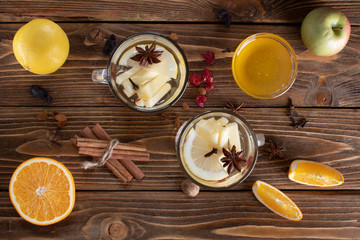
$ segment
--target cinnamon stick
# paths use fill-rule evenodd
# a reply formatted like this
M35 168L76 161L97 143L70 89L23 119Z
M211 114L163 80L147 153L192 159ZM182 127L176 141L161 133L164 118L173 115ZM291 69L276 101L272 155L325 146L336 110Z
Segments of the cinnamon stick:
M121 163L114 159L109 159L105 164L105 165L109 170L113 172L114 175L118 177L121 181L125 183L131 181L132 177L132 176ZM89 127L85 127L81 132L81 135L84 137L91 139L96 139L98 138L94 135Z
M91 139L87 138L75 137L77 147L87 147L100 148L105 149L107 146L108 148L109 141L105 140ZM147 152L147 151L146 147L138 145L130 144L120 143L113 149L118 150L136 151L143 152Z
M131 151L121 150L113 150L112 154L110 158L111 159L116 159L121 158L129 160L140 161L149 161L149 155L151 154L144 152ZM101 157L104 153L104 149L99 148L85 147L79 147L79 154L92 156L95 157Z
M141 169L140 169L130 160L125 160L120 158L119 161L137 180L141 180L144 178L144 174ZM98 124L92 129L92 132L97 136L101 136L104 140L106 139L104 138L112 140L111 139L110 137L103 128ZM146 151L146 148L145 149Z
M119 157L119 162L121 162L126 169L133 175L133 177L139 181L143 179L145 175L144 175L143 171L134 164L133 161L120 158Z

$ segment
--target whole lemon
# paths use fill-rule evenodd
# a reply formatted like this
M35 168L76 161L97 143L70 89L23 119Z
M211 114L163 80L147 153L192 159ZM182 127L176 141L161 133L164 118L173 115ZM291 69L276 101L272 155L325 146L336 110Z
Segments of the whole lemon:
M18 62L27 70L36 74L46 74L53 73L61 67L67 59L69 51L69 41L66 34L61 27L52 21L47 19L35 19L22 26L16 33L13 40L13 52Z

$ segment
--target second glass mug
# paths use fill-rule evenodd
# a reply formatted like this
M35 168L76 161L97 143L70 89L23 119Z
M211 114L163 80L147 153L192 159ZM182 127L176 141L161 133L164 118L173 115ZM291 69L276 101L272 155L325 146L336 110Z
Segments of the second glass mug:
M255 134L250 126L244 118L230 111L221 109L207 111L202 113L189 120L182 125L177 134L175 142L177 157L182 169L188 178L197 184L204 187L212 189L221 189L230 187L245 180L249 176L256 164L258 153L258 147L263 146L265 142L265 138L263 134ZM207 120L213 118L218 121L221 118L225 118L231 123L237 123L240 137L241 147L244 150L243 155L245 159L247 159L241 171L233 170L231 174L221 179L214 180L204 179L194 172L189 161L187 152L191 151L192 147L195 145L192 141L191 144L186 143L191 137L193 131L196 127L197 123L202 120ZM191 146L189 151L187 146ZM195 159L190 159L191 162ZM211 151L211 148L207 149ZM221 149L217 150L221 152ZM241 151L238 148L237 151ZM202 154L206 154L204 151Z
M187 86L189 74L189 69L186 57L182 50L177 43L164 35L153 32L141 32L132 35L124 39L120 44L113 52L109 59L106 69L93 70L92 79L94 82L108 84L113 95L124 104L130 108L142 112L154 112L163 110L175 104L182 96ZM135 104L135 99L127 97L120 85L116 83L116 77L120 74L126 72L129 68L123 58L125 54L138 45L150 45L155 42L158 48L159 47L163 50L168 52L174 59L176 63L177 69L176 77L171 82L171 89L159 102L152 107L142 107Z

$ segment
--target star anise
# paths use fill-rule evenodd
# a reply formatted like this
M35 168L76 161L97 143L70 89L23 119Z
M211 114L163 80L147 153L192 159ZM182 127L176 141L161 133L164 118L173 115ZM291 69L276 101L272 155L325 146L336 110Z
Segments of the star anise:
M243 152L243 150L242 150L238 152L236 151L236 147L234 144L233 146L230 151L229 151L224 148L223 149L223 153L225 156L219 160L222 162L223 162L223 166L224 168L228 166L227 171L229 175L233 170L235 168L239 171L241 171L241 167L240 163L242 162L246 162L246 160L242 158Z
M281 158L281 159L285 158L284 154L282 153L287 149L283 146L283 142L278 143L278 144L274 142L271 140L269 140L269 147L264 149L264 151L268 153L268 160L271 160L277 158Z
M149 49L148 45L146 45L144 50L143 48L137 46L135 47L138 52L139 53L132 57L131 58L132 60L137 61L139 62L141 66L145 66L146 64L150 64L162 62L157 58L164 52L162 51L155 51L156 47L156 41L154 41L150 47Z
M236 106L230 102L231 101L227 99L227 104L225 108L227 110L229 110L239 115L241 115L241 113L245 112L245 110L241 108L244 106L244 103L239 104L241 105Z

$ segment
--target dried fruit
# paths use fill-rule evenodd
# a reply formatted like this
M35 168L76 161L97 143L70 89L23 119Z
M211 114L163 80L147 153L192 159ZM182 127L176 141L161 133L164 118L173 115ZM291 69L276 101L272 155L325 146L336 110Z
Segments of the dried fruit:
M188 196L190 197L194 197L197 196L200 190L200 187L194 183L189 180L184 180L181 184L182 191Z
M205 52L207 53L203 53L199 54L203 57L204 57L205 61L204 60L205 64L210 65L214 64L215 60L215 56L214 52L210 51Z
M49 104L53 102L53 97L48 95L47 91L39 86L37 85L32 85L30 88L30 94L35 97L41 98L43 99Z
M57 120L57 124L58 128L61 128L65 126L67 122L67 118L66 115L60 113L56 113L56 115L54 112L54 119Z
M155 51L156 47L156 41L154 41L150 47L150 49L147 44L144 49L140 47L135 47L138 52L139 53L132 57L131 58L132 60L137 61L139 62L141 66L145 66L146 64L150 64L162 62L157 58L162 55L163 51Z
M171 33L170 36L171 39L176 41L179 37L178 34L174 33Z
M225 9L223 9L218 12L218 16L220 20L225 26L229 27L231 24L232 17L230 13Z
M190 110L189 109L189 105L188 104L184 102L182 105L183 109L186 111Z
M162 114L161 112L160 119L163 120L168 120L170 117L168 113L163 112Z
M41 112L43 113L39 113L36 118L38 120L47 120L48 116L48 113L46 112Z
M206 95L207 92L204 87L200 87L199 86L198 91L201 95Z
M205 91L208 92L212 90L213 88L214 90L214 85L211 83L204 87Z
M191 85L195 86L199 86L201 82L201 79L199 75L197 74L191 74L189 78L189 81Z
M117 40L115 35L113 34L112 33L108 40L107 38L104 48L103 47L103 52L108 55L112 53L117 46Z
M206 83L212 83L213 81L213 76L210 70L208 69L204 69L201 74L201 80Z
M208 98L204 95L198 95L196 98L196 104L200 107L205 107L205 103L207 99Z

